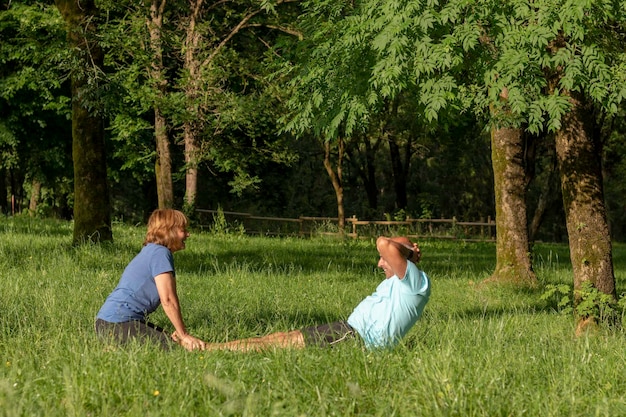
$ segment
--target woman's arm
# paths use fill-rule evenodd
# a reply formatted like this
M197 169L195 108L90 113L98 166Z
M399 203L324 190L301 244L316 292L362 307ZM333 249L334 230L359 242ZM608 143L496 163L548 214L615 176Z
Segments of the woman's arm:
M168 272L156 276L155 280L161 303L165 312L175 329L175 335L174 340L181 344L186 350L204 349L205 345L203 341L194 337L187 333L183 320L178 297L176 290L176 282L172 272Z

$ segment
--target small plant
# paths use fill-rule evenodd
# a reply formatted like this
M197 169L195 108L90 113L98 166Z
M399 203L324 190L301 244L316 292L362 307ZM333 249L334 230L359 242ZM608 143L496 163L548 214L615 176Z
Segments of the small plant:
M227 221L224 213L220 205L213 219L213 223L210 229L211 233L218 235L226 235L231 234L240 236L245 234L245 229L243 224L230 225Z
M406 220L409 216L407 212L403 209L400 209L393 213L393 221L396 221L401 222Z
M325 220L320 223L316 223L315 229L314 229L316 234L331 234L339 233L339 229L337 223L331 220Z
M573 300L571 287L566 284L550 284L546 286L546 291L541 295L540 299L546 301L559 312L563 314L570 314L573 310Z
M225 216L220 205L217 210L217 212L213 219L213 223L210 229L212 233L217 234L227 234L228 226Z
M619 304L615 300L612 295L601 292L589 281L582 282L581 289L574 291L579 300L576 306L576 313L583 318L594 318L599 322L612 324L614 322L619 308Z

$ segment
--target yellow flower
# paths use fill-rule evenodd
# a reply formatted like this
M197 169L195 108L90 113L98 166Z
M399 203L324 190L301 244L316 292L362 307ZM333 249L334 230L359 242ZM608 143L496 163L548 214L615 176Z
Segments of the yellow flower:
M160 391L159 390L155 390L153 393L153 394L155 397L160 395Z
M11 362L10 361L6 361L6 366L9 367L11 366Z

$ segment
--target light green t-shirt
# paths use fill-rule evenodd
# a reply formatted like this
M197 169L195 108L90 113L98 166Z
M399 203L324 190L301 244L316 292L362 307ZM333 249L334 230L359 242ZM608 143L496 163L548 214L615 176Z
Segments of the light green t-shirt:
M348 324L354 328L363 339L368 349L391 347L395 345L412 327L421 315L430 295L430 283L426 274L417 268L415 264L407 261L407 269L404 279L400 279L395 275L380 283L373 294L365 298L353 311L348 320Z

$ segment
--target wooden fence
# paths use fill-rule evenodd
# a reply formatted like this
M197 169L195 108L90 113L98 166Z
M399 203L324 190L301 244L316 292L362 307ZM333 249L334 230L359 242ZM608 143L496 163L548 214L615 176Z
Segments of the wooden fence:
M383 221L361 220L355 216L345 218L345 236L355 238L394 234L403 234L411 237L420 238L453 239L468 241L495 241L495 222L490 216L485 220L474 222L465 222L454 219L414 219L408 218L402 221ZM239 230L247 234L252 234L272 236L300 236L331 235L340 236L337 217L319 217L301 216L297 218L266 217L256 216L249 213L233 212L217 210L197 209L200 228L214 228L227 229L231 231Z

